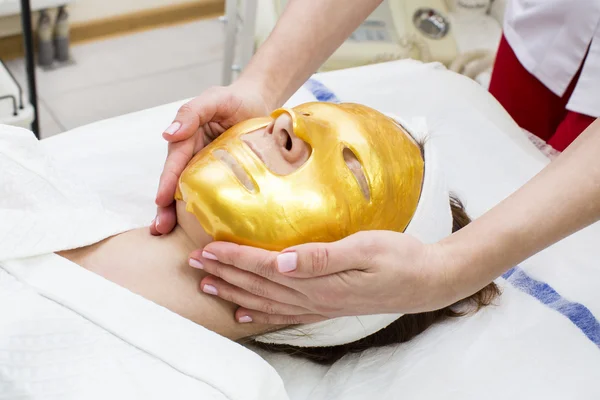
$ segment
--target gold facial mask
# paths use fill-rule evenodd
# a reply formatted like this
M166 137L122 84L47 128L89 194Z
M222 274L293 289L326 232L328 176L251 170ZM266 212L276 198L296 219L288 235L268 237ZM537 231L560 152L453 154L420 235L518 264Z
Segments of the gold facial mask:
M309 242L328 242L335 241L362 230L384 230L403 231L410 221L419 200L424 170L424 163L418 146L401 127L391 119L370 108L355 104L306 103L291 109L277 109L270 117L247 120L232 127L194 157L181 175L175 199L186 201L186 210L194 214L208 234L221 241L228 241L273 250L280 250L293 245ZM278 175L270 171L259 158L241 138L245 134L264 128L282 113L288 113L292 117L294 134L308 144L312 150L306 162L295 171L285 176ZM353 152L360 163L368 186L368 197L364 194L355 176L344 161L343 152L346 147ZM217 150L225 151L238 162L250 178L254 187L249 189L241 183L228 165L215 156Z

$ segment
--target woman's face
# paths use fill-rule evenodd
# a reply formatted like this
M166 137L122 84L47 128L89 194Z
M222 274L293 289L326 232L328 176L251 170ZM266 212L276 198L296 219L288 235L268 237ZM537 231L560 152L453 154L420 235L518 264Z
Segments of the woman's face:
M423 161L418 147L405 131L391 119L365 106L349 104L308 103L291 109L278 109L269 117L248 120L234 126L195 156L181 175L176 199L187 202L186 209L193 214L208 233L216 239L275 250L279 250L296 244L315 241L335 241L361 230L381 229L403 231L410 220L418 202L423 175Z
M287 175L295 171L307 161L311 153L311 147L294 133L293 122L289 114L284 113L278 116L265 127L243 135L241 139L256 155L272 173L279 175ZM185 203L177 202L178 221L193 238L204 238L206 233L198 223L194 215L185 211ZM237 160L224 151L216 151L218 158L228 166L239 181L247 188L253 187L252 180ZM364 195L368 197L368 186L360 163L353 152L348 151L343 152L344 161L357 180Z

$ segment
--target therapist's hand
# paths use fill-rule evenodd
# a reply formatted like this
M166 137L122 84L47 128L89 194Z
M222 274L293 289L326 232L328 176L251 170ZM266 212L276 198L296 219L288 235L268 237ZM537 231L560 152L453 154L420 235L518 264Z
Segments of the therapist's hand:
M201 288L206 293L215 295L241 306L235 313L237 322L256 322L272 324L288 324L309 323L332 317L385 313L413 313L439 309L469 295L455 292L455 279L439 245L426 245L409 235L387 231L368 231L357 233L337 242L329 243L314 243L296 246L279 253L223 242L214 242L191 254L190 265L202 268L210 274L201 281Z
M255 117L268 115L273 107L261 92L260 88L250 83L240 80L227 87L215 87L207 90L197 97L182 106L179 110L173 122L163 133L163 138L169 142L167 158L160 179L156 199L157 215L150 225L151 233L155 235L166 234L172 230L176 224L176 215L173 200L178 180L183 170L194 155L228 128L241 121Z

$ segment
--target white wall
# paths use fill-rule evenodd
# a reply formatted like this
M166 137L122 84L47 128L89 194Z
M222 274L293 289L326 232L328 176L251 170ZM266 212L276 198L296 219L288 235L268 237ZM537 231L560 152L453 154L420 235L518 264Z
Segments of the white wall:
M200 1L198 0L94 0L69 0L70 4L68 9L71 23L91 21L134 12L171 5ZM0 17L0 37L4 36L13 35L21 32L20 20L20 16L13 16L9 17ZM34 27L37 23L37 16L35 13L33 17ZM35 7L35 0L31 0L32 7Z

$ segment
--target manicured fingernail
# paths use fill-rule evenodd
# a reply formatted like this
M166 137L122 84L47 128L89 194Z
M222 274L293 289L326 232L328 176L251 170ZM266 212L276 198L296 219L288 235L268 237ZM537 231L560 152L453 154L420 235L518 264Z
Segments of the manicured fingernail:
M293 252L287 252L281 254L277 256L277 268L280 273L284 273L294 271L297 266L297 253Z
M207 259L214 260L218 260L216 256L213 254L209 252L205 251L202 252L202 257L206 258Z
M191 258L189 260L189 265L194 268L200 269L204 269L203 264L198 260Z
M159 217L158 215L155 219L155 227L158 227L160 223Z
M240 323L249 323L253 321L251 317L249 316L243 316L238 319L239 324Z
M176 133L180 128L181 127L181 123L179 122L173 122L164 132L170 135L172 135Z
M213 295L218 295L218 293L217 288L212 285L210 285L206 284L205 286L204 284L203 290L205 293Z

